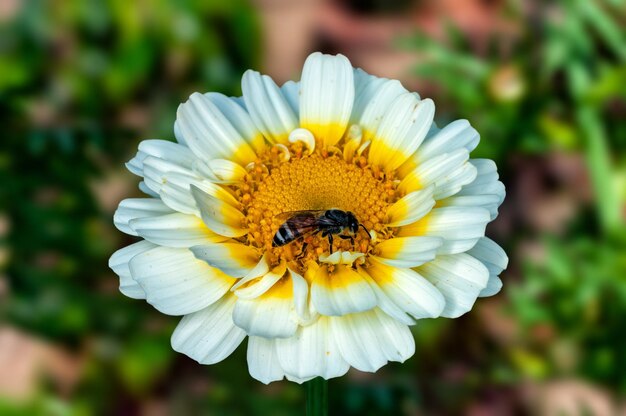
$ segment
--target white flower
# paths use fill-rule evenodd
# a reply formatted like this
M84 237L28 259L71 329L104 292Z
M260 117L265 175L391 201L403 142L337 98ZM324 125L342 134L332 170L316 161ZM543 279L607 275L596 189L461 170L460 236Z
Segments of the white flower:
M173 348L206 365L224 360L248 336L248 363L251 376L265 383L285 378L301 383L317 376L328 378L344 375L350 367L371 373L390 361L404 361L414 354L414 340L408 327L420 318L457 317L469 311L478 297L496 294L502 285L498 275L507 265L507 257L499 246L484 236L486 224L495 218L505 193L492 160L470 159L468 153L478 145L480 135L463 119L439 129L433 123L434 103L404 89L398 81L376 77L354 68L343 55L332 56L313 53L305 62L301 81L277 86L269 77L250 70L242 78L243 97L230 98L218 93L194 94L178 110L174 131L178 143L159 140L143 140L136 155L127 165L130 171L143 178L139 188L151 198L122 200L113 220L120 230L143 240L114 253L109 266L120 276L120 291L130 297L146 300L164 314L184 316L172 336ZM276 232L292 211L333 209L352 212L363 226L355 233L335 233L332 255L328 237L309 232L302 238L275 248L271 243Z

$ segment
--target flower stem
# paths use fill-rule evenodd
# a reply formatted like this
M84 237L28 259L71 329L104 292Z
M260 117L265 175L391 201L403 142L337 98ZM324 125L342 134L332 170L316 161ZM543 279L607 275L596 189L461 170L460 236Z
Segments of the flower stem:
M305 383L306 389L306 416L328 416L328 381L320 377L317 377Z

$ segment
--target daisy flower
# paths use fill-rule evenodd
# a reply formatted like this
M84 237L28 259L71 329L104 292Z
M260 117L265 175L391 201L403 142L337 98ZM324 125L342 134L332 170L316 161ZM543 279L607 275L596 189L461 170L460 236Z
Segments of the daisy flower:
M435 103L405 89L399 81L376 77L352 66L346 56L315 53L306 58L300 83L290 81L279 87L270 77L251 70L242 75L242 97L195 93L178 108L174 131L176 142L149 139L140 143L136 156L126 164L129 170L144 179L138 186L149 197L122 201L113 219L118 230L143 239L112 254L110 266L120 278L120 291L129 297L146 300L163 314L183 316L171 339L172 348L206 365L223 361L247 338L247 357L250 375L265 383L286 378L299 383L320 376L326 379L344 375L351 367L372 373L390 361L402 362L413 355L416 347L409 327L421 318L457 317L469 311L478 297L495 295L502 285L498 276L509 261L500 246L484 236L486 224L495 218L505 193L492 160L469 158L480 137L465 119L455 121L440 129L433 122ZM348 215L358 226L343 221Z

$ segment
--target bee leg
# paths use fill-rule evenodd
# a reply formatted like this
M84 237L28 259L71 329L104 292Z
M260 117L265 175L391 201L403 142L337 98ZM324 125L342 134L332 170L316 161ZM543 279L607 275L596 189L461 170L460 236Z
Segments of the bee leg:
M303 242L300 253L296 256L296 259L298 259L302 258L305 254L306 249L308 245L308 243L307 242Z
M371 240L371 236L369 232L366 227L362 224L359 223L359 227L362 227L365 231L369 239Z
M328 233L328 237L329 245L330 254L333 254L333 238L331 233Z

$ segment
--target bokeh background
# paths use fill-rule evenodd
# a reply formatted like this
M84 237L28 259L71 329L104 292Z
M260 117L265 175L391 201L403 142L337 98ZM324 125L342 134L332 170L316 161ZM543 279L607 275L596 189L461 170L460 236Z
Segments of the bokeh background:
M112 215L120 199L139 196L138 180L123 168L142 138L172 139L176 106L196 90L240 94L240 75L248 68L260 69L281 82L298 77L304 59L312 50L344 54L368 72L402 80L407 87L435 100L439 126L457 118L468 118L482 135L475 156L495 159L509 195L487 233L505 248L512 261L502 276L505 287L496 297L479 300L472 312L456 320L423 320L414 329L418 352L404 364L390 364L374 375L354 371L330 382L331 414L480 415L626 415L626 119L626 4L621 0L508 1L504 0L392 0L340 1L328 0L90 1L0 0L0 415L301 415L305 398L302 386L282 381L265 386L248 377L243 345L226 361L208 368L172 351L168 340L178 318L163 316L144 302L127 299L117 291L118 279L106 266L111 252L134 241L113 228Z

